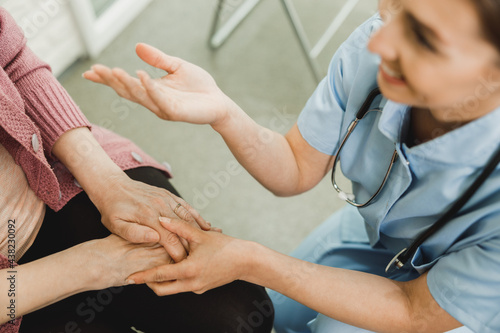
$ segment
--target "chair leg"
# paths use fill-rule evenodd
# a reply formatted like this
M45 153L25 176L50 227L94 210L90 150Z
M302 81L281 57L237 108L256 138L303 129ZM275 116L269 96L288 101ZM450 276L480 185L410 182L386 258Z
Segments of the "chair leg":
M227 22L220 27L219 26L220 17L225 5L224 0L219 0L210 35L209 42L209 47L214 50L219 48L229 37L241 23L250 13L256 6L261 0L247 0L241 5L238 8L233 15L229 18Z
M312 48L299 16L293 4L292 0L281 0L283 6L286 14L292 26L309 66L314 79L319 83L322 77L321 71L316 59L333 36L352 11L360 0L348 0L341 9L325 32L314 47ZM219 0L212 27L209 40L209 47L214 50L218 49L229 37L239 25L250 13L261 0L246 0L225 23L219 28L220 17L225 5L225 0Z
M298 14L291 0L281 0L288 18L289 18L290 22L299 41L302 50L305 56L314 78L319 83L322 77L321 73L319 66L316 60L310 56L310 52L311 48L309 40L300 19Z
M330 25L324 33L320 38L314 47L310 50L310 56L315 59L321 53L328 43L336 33L352 12L360 0L347 0L343 7L340 10L332 21Z
M209 35L208 43L209 47L213 49L215 48L213 45L212 40L214 35L216 34L220 19L221 14L224 6L224 0L218 0L217 8L214 16L210 32L210 37Z

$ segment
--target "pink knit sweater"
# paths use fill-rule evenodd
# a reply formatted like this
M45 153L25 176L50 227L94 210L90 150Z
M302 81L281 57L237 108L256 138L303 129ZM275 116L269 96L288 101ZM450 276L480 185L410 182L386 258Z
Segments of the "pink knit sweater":
M36 57L26 45L26 41L21 30L5 9L0 9L0 142L22 168L30 186L39 198L56 211L61 209L68 201L82 190L69 171L56 159L51 154L53 145L62 134L71 129L79 127L88 127L114 162L124 170L144 166L153 166L169 174L167 170L131 142L105 129L91 125L64 89L53 76L49 66ZM15 325L8 324L0 325L0 333L17 332L19 324L19 319ZM5 257L0 256L0 269L6 268L7 262Z
M27 46L22 32L13 19L4 9L0 9L0 141L23 169L26 175L31 188L46 204L56 211L60 209L74 196L81 191L73 177L66 168L51 155L53 145L64 132L77 127L92 127L64 89L52 75L49 66L37 58ZM131 142L105 129L93 125L92 132L111 158L124 170L141 166L153 166L167 172L164 167L143 152Z

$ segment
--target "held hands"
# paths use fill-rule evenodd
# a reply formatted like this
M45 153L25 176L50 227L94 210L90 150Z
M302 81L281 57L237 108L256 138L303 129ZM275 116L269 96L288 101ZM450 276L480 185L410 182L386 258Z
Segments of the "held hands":
M107 181L108 186L105 195L95 200L96 205L101 212L103 224L112 232L133 243L154 243L158 242L164 247L175 262L179 262L187 256L188 242L162 227L158 221L159 216L182 219L194 227L206 230L211 230L210 224L201 217L199 213L182 199L163 189L133 180L124 174L121 176L115 176Z
M114 89L120 96L142 105L149 109L162 119L174 121L181 121L196 124L209 124L214 126L224 121L231 109L237 107L217 86L213 78L203 69L179 58L170 56L151 46L142 43L137 45L136 52L141 59L150 65L166 71L168 74L159 79L151 79L145 71L138 71L139 79L131 76L123 70L118 68L112 69L102 65L95 65L88 71L83 74L84 78L94 82L107 85Z
M83 265L82 269L92 273L93 279L89 289L97 290L112 287L121 286L127 284L126 278L132 273L171 263L171 260L165 249L158 244L134 244L127 241L116 235L111 235L105 238L89 241L76 246L83 255Z
M137 283L146 283L156 294L161 296L191 291L200 294L206 291L245 277L249 265L245 259L246 255L251 254L250 242L240 240L212 231L203 231L179 219L160 218L160 222L166 229L187 240L190 246L190 252L188 258L179 263L159 266L148 270L131 275L128 279Z

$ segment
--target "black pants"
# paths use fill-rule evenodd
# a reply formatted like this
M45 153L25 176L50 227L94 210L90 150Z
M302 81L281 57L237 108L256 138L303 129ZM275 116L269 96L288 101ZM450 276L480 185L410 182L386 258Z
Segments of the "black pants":
M20 332L53 333L145 332L200 333L206 332L227 333L233 332L244 333L270 332L274 316L273 306L265 290L261 287L241 281L236 281L230 284L207 292L201 295L189 293L160 297L155 294L145 285L135 285L81 293L24 316ZM80 193L57 213L48 208L42 227L33 245L23 257L21 263L29 262L68 248L88 240L106 237L111 233L101 224L101 215L85 193ZM178 195L166 177L156 169L145 167L126 171L131 178L158 187L162 187ZM54 288L58 288L55 280Z

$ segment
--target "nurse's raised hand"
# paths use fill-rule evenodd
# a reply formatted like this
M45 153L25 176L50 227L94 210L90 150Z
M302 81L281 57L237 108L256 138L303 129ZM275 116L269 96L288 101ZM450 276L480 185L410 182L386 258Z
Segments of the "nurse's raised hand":
M168 74L158 79L153 79L144 71L138 71L139 78L134 78L121 69L111 69L102 65L94 65L91 70L84 73L83 77L94 82L107 85L114 89L120 96L142 105L149 109L162 119L173 121L180 121L197 124L207 124L216 125L223 122L232 109L238 108L234 102L219 89L214 79L203 69L182 59L170 56L153 47L146 44L138 44L135 50L141 59L150 65L165 71Z

